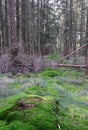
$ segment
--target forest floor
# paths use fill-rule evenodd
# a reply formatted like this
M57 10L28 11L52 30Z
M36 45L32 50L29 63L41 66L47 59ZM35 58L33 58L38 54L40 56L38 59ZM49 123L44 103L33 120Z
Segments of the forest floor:
M63 68L56 69L58 70L48 68L38 73L28 74L17 76L13 76L10 74L0 74L0 130L52 130L88 130L88 78L84 76L84 73L74 69L66 69L62 67Z

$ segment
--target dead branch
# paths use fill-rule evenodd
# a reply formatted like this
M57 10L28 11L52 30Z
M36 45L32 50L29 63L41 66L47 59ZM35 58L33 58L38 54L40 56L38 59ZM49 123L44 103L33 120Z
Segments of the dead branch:
M55 65L53 66L64 67L68 67L81 68L86 68L86 65L75 65L63 64L57 64L59 65ZM28 66L32 67L34 65L29 64L29 65L18 64L14 64L14 66L26 66L30 67ZM48 67L51 66L50 64Z
M79 48L67 55L59 59L59 61L63 60L67 58L75 53L81 49L87 46L88 44L88 43L86 44L85 44Z
M63 64L59 64L58 67L68 67L81 68L86 68L86 65L75 65Z
M23 64L14 64L11 66L34 66L31 64L27 64L29 65Z

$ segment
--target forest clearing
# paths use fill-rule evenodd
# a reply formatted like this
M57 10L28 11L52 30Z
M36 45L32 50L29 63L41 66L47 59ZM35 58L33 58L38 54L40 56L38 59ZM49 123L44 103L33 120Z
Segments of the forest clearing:
M88 130L88 1L86 0L0 0L0 130Z

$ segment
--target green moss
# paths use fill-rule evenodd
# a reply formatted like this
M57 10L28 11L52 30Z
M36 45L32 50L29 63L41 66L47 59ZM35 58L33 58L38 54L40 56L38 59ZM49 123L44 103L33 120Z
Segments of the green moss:
M8 85L8 87L13 88L19 88L23 85L20 83L12 83Z
M61 130L88 130L88 97L87 90L88 82L82 77L81 76L82 73L73 69L70 69L60 68L56 70L48 68L43 71L39 73L33 74L31 75L31 79L29 80L30 76L24 75L26 76L13 77L13 80L15 77L15 79L23 81L22 83L13 83L10 87L13 89L16 88L16 91L18 88L18 92L21 88L21 84L24 89L23 90L19 95L9 96L8 98L4 97L5 98L0 98L0 130L58 130L57 125L59 124L61 128ZM32 105L32 107L20 110L19 103L24 103L24 105ZM32 82L34 83L30 86L31 81ZM27 87L25 87L26 85L27 83Z
M50 130L57 130L57 123L58 121L56 116L54 112L53 106L56 106L54 99L50 98L45 98L34 96L32 97L28 96L30 97L25 97L16 102L17 103L10 108L5 110L0 113L0 120L3 120L0 125L2 126L2 129L5 125L7 129L5 130L13 130L11 129L16 130L23 130L21 129L26 130L30 129L37 130L45 130L43 129ZM17 104L22 103L25 105L23 106L21 106ZM56 110L56 107L55 108ZM6 122L8 123L5 123ZM27 127L24 127L25 126Z
M28 125L30 124L28 123L24 123L20 121L14 121L10 123L7 125L5 121L1 121L0 124L0 130L31 130L29 129L33 130L37 130L35 126Z
M24 78L28 78L32 76L29 74L24 74L23 76Z
M17 73L17 71L15 70L14 71L13 69L12 74L14 77Z
M27 89L25 91L26 94L35 94L41 96L47 95L48 94L47 87L48 86L33 86L31 87L30 87Z
M2 80L3 76L4 75L0 74L0 80Z
M52 77L60 76L65 77L63 76L67 77L68 75L68 78L70 74L71 78L73 77L77 78L80 77L81 73L79 71L71 70L67 69L67 70L63 68L55 70L56 69L46 68L47 69L43 70L44 71L40 74L44 77L49 77L54 78Z
M59 75L59 72L56 70L48 68L49 69L45 69L42 73L42 76L48 77L52 77L52 78Z
M48 57L52 60L58 60L59 58L59 56L55 53L54 53Z

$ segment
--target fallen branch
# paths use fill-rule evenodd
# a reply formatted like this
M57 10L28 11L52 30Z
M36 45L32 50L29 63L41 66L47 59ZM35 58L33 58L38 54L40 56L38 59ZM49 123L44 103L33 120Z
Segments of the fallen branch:
M31 64L26 65L24 64L12 64L12 66L34 66Z
M63 64L59 64L57 65L53 65L54 67L56 66L61 67L68 67L81 68L86 68L86 65L75 65ZM19 64L14 64L14 66L32 66L30 67L34 66L30 64L29 65ZM50 66L51 68L52 65L49 65L48 64L48 68ZM47 66L46 65L46 67L47 67Z
M86 68L86 65L75 65L63 64L59 64L58 67L68 67L81 68Z
M88 43L84 45L74 51L67 55L59 59L59 61L63 60L67 58L75 53L81 49L87 46L88 44Z

